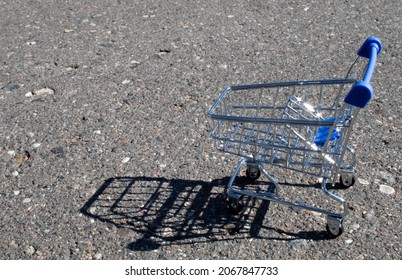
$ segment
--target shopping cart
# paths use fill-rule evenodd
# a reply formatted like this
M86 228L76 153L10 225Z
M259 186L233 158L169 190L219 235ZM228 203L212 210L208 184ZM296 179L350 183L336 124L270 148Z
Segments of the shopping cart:
M326 215L327 229L330 235L336 237L343 233L343 221L348 209L347 201L327 188L327 183L333 185L337 182L346 189L355 183L355 151L348 144L348 140L360 109L365 107L371 99L373 92L370 82L378 55L383 47L380 40L374 37L369 37L357 52L358 56L344 79L297 81L255 84L233 85L224 90L208 112L208 116L215 122L210 136L216 140L217 149L221 151L242 157L228 183L228 207L232 212L239 213L244 205L243 196L248 196L321 213ZM279 195L280 184L263 166L268 165L300 172L304 174L321 178L321 190L339 205L339 211L282 199ZM262 173L273 185L275 190L265 191L235 187L234 182L242 167L246 166L246 175L249 180L257 180ZM363 79L357 80L350 77L359 57L367 58L368 62Z

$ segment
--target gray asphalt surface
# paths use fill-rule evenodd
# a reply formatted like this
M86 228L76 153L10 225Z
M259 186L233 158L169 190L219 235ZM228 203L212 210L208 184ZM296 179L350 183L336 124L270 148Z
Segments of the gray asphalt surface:
M401 197L401 69L402 7L399 1L301 1L297 3L290 1L128 1L120 0L78 1L45 0L41 1L1 1L0 100L0 259L402 259ZM225 205L225 186L239 158L216 152L209 135L212 125L206 113L223 88L232 84L343 77L364 40L370 35L382 39L383 47L372 82L376 95L367 108L360 113L351 141L357 152L357 175L359 179L353 187L339 192L350 202L349 214L344 222L345 231L339 238L329 239L325 231L325 216L247 198L244 211L234 216L227 213ZM278 179L303 185L295 200L305 199L314 203L325 203L327 199L309 185L309 179L277 170L274 174Z

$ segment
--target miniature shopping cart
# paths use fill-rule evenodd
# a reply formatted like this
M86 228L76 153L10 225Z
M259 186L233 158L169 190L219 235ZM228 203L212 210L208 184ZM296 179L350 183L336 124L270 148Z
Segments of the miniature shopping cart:
M327 183L333 185L338 182L342 187L350 187L355 183L355 150L348 145L348 140L360 109L365 107L371 99L373 92L370 82L378 55L382 48L381 41L373 36L366 40L357 53L361 57L369 59L362 81L349 78L357 60L351 66L345 79L297 81L239 85L230 86L224 90L208 112L215 124L210 136L216 140L217 150L242 157L228 184L228 208L238 214L243 208L243 196L248 196L321 213L327 217L327 230L331 236L339 236L343 231L343 221L348 208L347 201L327 189ZM321 178L321 190L336 202L342 210L323 209L319 207L282 199L279 195L279 183L264 167L265 165L282 168ZM274 191L261 191L234 187L234 180L245 165L247 179L256 180L263 174L274 186Z

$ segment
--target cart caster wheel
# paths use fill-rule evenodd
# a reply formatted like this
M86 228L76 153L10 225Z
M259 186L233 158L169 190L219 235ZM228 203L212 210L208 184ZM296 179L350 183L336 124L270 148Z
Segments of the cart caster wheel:
M355 176L356 175L352 174L345 173L340 175L340 181L341 187L345 189L350 187L354 185L355 183Z
M343 223L341 219L336 217L328 216L327 218L327 222L326 229L330 236L333 238L340 236L343 232L344 230Z
M249 180L256 180L260 177L261 173L259 169L260 168L252 167L247 167L246 171L246 175Z
M241 212L244 207L244 205L243 201L239 199L229 198L227 204L228 209L231 214L235 215Z

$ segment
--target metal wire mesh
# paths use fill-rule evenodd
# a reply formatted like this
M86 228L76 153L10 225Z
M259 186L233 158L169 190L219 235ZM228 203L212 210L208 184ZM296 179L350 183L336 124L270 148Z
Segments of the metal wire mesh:
M350 121L354 113L353 108L342 101L355 80L349 79L341 80L301 81L294 82L245 85L239 85L228 88L224 91L208 113L215 121L215 125L211 135L216 140L217 148L222 151L248 158L255 161L271 164L317 176L322 176L323 168L330 172L338 169L341 164L342 153L346 146ZM317 131L325 127L328 134L323 143L317 143ZM331 138L336 133L337 137Z

